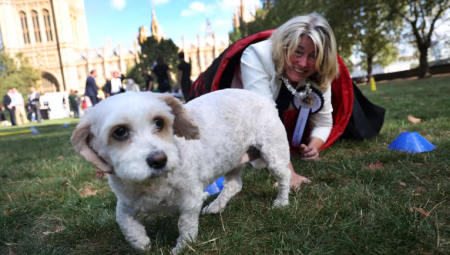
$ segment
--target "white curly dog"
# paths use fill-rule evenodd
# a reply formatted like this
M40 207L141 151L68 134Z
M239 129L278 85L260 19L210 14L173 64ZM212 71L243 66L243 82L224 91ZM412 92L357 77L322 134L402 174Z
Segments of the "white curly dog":
M130 92L107 98L88 110L74 132L71 139L75 150L102 172L109 174L109 184L118 198L116 213L116 219L127 241L134 247L140 250L150 250L150 240L143 225L134 218L139 213L150 213L178 209L180 213L178 225L180 235L172 252L177 253L181 251L187 241L194 241L198 235L199 213L218 213L222 211L231 198L243 188L241 176L244 163L250 162L259 166L266 165L268 169L277 179L279 191L273 207L288 205L290 174L288 166L290 160L289 147L285 129L272 102L256 93L239 89L226 89L204 95L184 105L177 99L170 95L147 92ZM222 192L210 205L201 210L202 205L208 194L203 190L220 176L224 176L226 181Z

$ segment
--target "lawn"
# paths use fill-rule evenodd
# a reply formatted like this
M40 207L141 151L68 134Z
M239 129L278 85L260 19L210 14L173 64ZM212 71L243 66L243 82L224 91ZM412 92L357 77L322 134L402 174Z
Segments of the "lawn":
M450 254L450 77L420 80L377 84L378 91L372 92L368 86L361 87L364 94L373 102L387 109L385 124L380 135L368 141L339 141L322 153L320 162L306 163L294 159L294 166L298 172L310 178L313 183L303 186L300 193L291 193L289 208L271 210L271 204L278 192L271 187L275 180L267 171L247 168L243 175L244 185L243 189L221 215L201 215L198 241L185 250L185 254ZM94 254L136 254L125 240L115 220L116 198L109 188L106 179L97 180L95 169L74 153L69 140L77 122L73 120L57 120L35 125L41 134L20 134L0 137L0 254ZM168 214L144 215L140 217L152 241L152 251L147 254L168 254L178 236L176 212ZM418 154L410 154L385 149L402 131L418 131L438 148L434 151ZM0 128L0 133L28 129L29 127ZM421 119L422 123L412 124L407 119L408 114Z

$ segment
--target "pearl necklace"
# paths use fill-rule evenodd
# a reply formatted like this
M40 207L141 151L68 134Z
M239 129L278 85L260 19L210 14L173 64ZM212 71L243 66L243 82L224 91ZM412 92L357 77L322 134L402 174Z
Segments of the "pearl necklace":
M280 78L283 82L288 90L296 97L300 100L304 99L309 93L311 93L310 83L309 80L305 79L306 80L301 83L304 84L305 84L305 90L301 92L299 92L292 86L287 78L283 76L280 76Z

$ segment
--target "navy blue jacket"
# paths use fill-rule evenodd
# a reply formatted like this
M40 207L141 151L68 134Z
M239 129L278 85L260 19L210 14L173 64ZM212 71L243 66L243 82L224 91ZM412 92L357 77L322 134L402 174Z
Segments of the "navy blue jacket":
M98 90L98 88L96 84L95 79L91 76L90 76L87 78L85 90L85 94L84 95L91 97L97 98Z

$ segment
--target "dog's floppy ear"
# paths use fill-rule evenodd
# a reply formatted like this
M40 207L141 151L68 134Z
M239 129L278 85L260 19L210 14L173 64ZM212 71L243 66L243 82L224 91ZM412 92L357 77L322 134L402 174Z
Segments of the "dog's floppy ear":
M194 121L188 114L182 103L176 98L171 95L167 94L156 95L159 99L165 101L166 104L172 108L172 112L175 117L173 126L174 134L180 137L185 137L186 140L193 140L200 139L200 133L198 125Z
M71 140L73 146L76 152L81 154L86 160L94 165L99 171L110 174L114 174L113 168L101 158L98 155L89 145L89 140L92 135L90 130L91 122L87 119L83 119L77 126L75 130L72 135Z

